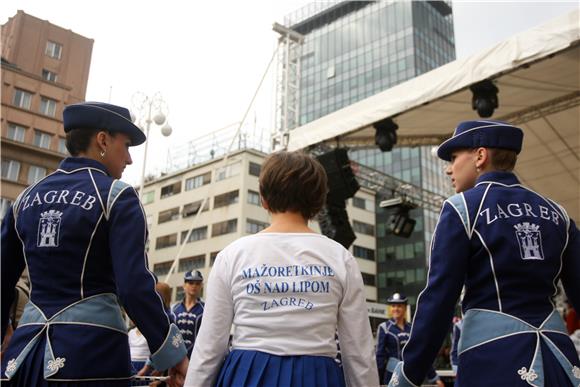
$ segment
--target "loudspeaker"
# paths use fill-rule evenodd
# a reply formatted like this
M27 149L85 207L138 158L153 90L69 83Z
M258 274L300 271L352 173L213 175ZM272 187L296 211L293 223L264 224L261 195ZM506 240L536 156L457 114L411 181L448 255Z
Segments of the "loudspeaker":
M347 199L353 197L355 193L359 190L360 186L353 173L348 156L346 148L338 148L316 157L325 170L328 177L328 184L329 192L327 196L327 202L339 207L343 206L343 202Z
M353 243L356 237L348 219L348 215L346 211L344 200L342 206L336 206L329 204L322 209L317 218L319 223L322 234L336 241L347 248Z

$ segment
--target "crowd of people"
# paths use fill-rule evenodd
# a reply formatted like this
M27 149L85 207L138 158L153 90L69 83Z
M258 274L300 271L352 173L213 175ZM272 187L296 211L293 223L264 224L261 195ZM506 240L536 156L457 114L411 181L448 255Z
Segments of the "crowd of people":
M148 235L145 215L135 189L120 180L125 167L132 162L128 148L145 142L144 133L132 123L128 109L106 103L86 102L67 106L62 114L69 154L56 171L23 190L4 218L1 231L1 328L2 338L1 379L6 386L72 387L129 386L135 375L155 377L171 386L418 386L425 382L443 386L432 364L448 332L462 288L462 323L454 325L453 358L457 386L579 386L580 360L565 325L552 300L560 280L572 307L580 308L580 234L562 206L521 185L513 171L523 140L523 130L504 122L483 120L462 122L438 149L438 157L449 162L447 172L457 193L444 202L431 244L427 285L418 297L412 326L407 311L408 299L400 292L389 297L392 318L379 326L374 342L368 318L363 280L356 259L342 245L314 231L308 224L324 206L328 190L327 175L318 161L305 153L280 151L267 156L259 175L259 188L262 205L271 215L271 226L256 234L240 238L219 252L207 281L205 302L199 298L204 278L196 269L184 275L184 300L170 307L171 290L148 270L146 247ZM11 319L16 299L26 300L17 325ZM21 297L17 282L27 273L26 299ZM124 314L135 327L127 332Z

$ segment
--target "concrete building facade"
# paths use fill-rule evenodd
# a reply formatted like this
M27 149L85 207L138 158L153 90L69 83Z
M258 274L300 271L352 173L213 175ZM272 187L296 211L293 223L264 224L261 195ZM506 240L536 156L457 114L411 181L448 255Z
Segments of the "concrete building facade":
M2 156L1 177L2 187L0 209L0 219L20 192L26 187L55 170L60 162L67 154L65 143L65 135L62 123L62 112L65 105L85 100L93 44L93 40L20 11L19 11L1 26L2 52L1 74L2 78L2 91L1 96L2 114L0 119L1 127L1 152Z

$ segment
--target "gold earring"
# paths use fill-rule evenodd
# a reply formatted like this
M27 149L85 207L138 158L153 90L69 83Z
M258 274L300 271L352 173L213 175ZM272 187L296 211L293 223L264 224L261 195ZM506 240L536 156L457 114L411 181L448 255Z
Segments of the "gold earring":
M100 155L103 159L106 153L106 151L104 150L100 152Z

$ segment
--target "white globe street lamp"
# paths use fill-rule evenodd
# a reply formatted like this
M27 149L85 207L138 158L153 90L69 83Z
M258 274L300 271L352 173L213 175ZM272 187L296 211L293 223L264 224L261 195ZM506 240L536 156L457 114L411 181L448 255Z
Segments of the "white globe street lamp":
M133 104L135 113L131 111L131 117L134 123L138 126L145 132L147 139L145 145L139 192L139 199L142 199L145 179L145 173L147 156L150 130L152 122L161 127L161 133L166 137L172 134L172 128L167 121L168 109L167 103L163 99L159 91L151 97L141 92L138 92L133 95ZM155 112L155 114L152 119L152 112ZM145 126L142 125L144 121Z

